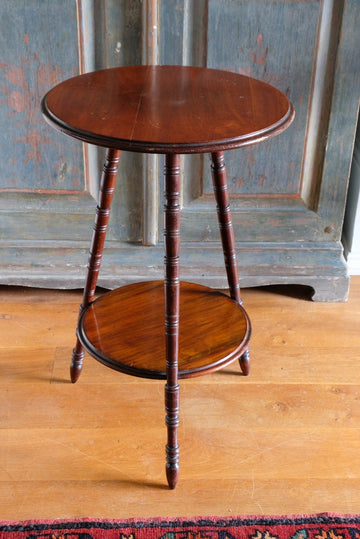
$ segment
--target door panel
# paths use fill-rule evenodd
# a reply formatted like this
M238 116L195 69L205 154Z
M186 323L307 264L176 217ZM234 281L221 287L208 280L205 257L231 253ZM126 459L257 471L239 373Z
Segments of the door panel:
M14 2L6 0L0 4L0 18L1 22L0 45L3 54L0 69L0 119L2 127L0 138L0 202L1 218L0 239L4 248L12 245L10 258L3 257L10 266L18 262L17 249L25 242L32 246L23 257L23 266L31 267L36 264L37 248L42 241L77 241L86 220L86 213L92 200L84 174L84 163L82 147L49 128L43 121L40 108L41 98L48 89L65 78L78 74L79 58L77 40L73 38L77 33L77 5L71 0L65 0L60 3L32 0L25 2Z
M24 192L33 190L75 192L83 191L83 166L81 149L55 132L48 130L42 119L40 108L40 100L43 93L50 87L63 79L78 74L78 56L77 45L72 38L76 31L76 5L70 0L54 5L50 13L48 2L44 2L44 7L35 0L24 2L3 1L0 6L1 31L0 36L0 45L2 53L1 68L1 101L0 116L2 129L0 135L2 158L0 162L1 190ZM57 27L60 21L66 22L60 34Z
M314 174L317 170L315 162L324 151L324 138L314 141L317 145L316 151L306 143L309 125L313 123L312 114L318 115L318 109L311 106L315 91L323 93L315 97L329 112L332 94L323 78L331 75L321 66L322 73L318 73L317 62L324 49L329 50L338 39L339 25L334 23L325 36L324 29L334 17L339 22L339 7L332 3L310 2L270 2L266 0L255 2L208 2L207 7L207 27L204 31L207 37L206 66L226 69L250 75L274 85L287 94L294 104L297 115L292 126L281 136L263 143L227 153L226 158L229 185L232 195L233 222L235 226L235 235L245 241L281 241L285 238L303 240L307 238L325 241L324 224L314 210L316 205L317 183L322 179ZM187 184L186 193L193 192L196 196L188 196L185 203L186 227L191 241L215 240L217 233L212 201L212 186L209 166L205 157L205 163L200 165L202 172L196 189ZM233 43L241 43L240 47L234 47ZM209 216L204 217L208 205ZM189 182L197 181L189 176Z

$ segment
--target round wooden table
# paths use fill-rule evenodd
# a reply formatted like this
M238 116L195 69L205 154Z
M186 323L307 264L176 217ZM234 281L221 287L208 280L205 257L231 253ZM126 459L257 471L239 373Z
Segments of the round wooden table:
M271 86L255 79L229 72L205 68L178 66L133 66L96 71L66 80L48 92L41 103L45 119L55 128L82 141L108 148L102 176L86 279L71 367L71 379L74 383L80 375L85 350L106 366L125 373L146 378L165 379L165 406L168 435L166 450L166 472L170 488L175 488L178 479L179 461L177 430L179 422L179 379L201 375L217 370L238 358L244 375L249 373L249 344L251 332L250 321L242 305L223 151L263 141L282 132L292 122L294 115L293 107L285 95ZM95 292L121 150L137 152L165 154L165 193L164 226L165 271L164 282L154 281L132 284L104 294L94 301ZM210 152L213 183L230 297L206 287L190 283L181 283L179 278L180 214L180 154Z

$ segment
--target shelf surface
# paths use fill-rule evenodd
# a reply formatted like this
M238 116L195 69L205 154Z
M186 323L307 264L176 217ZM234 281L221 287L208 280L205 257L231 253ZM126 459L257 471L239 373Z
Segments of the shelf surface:
M81 341L88 353L106 366L131 375L147 378L166 379L164 303L164 281L151 281L128 285L105 294L96 300L84 311L79 323L78 332ZM180 286L180 313L178 377L183 378L193 377L217 370L240 357L247 349L251 332L250 321L244 309L236 302L224 294L203 286L182 282Z

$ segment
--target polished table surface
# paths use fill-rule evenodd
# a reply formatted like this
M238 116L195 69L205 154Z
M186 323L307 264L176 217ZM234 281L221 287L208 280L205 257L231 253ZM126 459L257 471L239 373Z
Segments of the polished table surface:
M81 339L90 353L106 366L131 375L145 378L166 379L166 355L164 333L164 283L159 280L127 285L107 293L92 303L86 311L79 325ZM241 305L219 292L206 287L182 281L180 285L180 308L178 371L178 379L189 378L218 370L240 357L247 349L251 333L251 327L247 314Z
M249 77L230 72L212 69L183 66L132 66L97 71L69 79L52 89L43 100L43 112L48 122L61 131L87 142L110 148L151 153L196 153L231 149L267 139L283 131L293 120L293 108L286 96L272 86Z

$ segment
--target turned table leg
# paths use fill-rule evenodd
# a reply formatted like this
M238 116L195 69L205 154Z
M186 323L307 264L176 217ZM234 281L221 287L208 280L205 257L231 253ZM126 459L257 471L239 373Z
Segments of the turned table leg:
M165 386L165 408L166 416L165 420L168 432L166 450L166 473L169 487L173 489L177 485L179 469L179 448L177 440L177 430L179 423L179 396L178 373L179 325L179 299L180 291L179 268L180 226L180 206L179 202L180 190L180 155L165 155L165 196L164 219L165 276L164 280L165 300L165 325L167 382Z
M240 292L239 278L236 253L234 236L228 190L226 169L224 159L224 152L219 151L211 153L211 168L214 192L217 205L218 220L219 224L225 264L229 286L230 296L241 305L242 303ZM248 349L239 359L241 369L244 375L248 375L250 366Z
M99 202L97 207L93 232L88 261L87 272L83 294L82 303L80 307L80 316L84 309L93 301L101 262L106 233L110 215L110 209L116 182L119 161L121 152L115 149L108 149L101 179L99 197ZM80 376L84 357L84 350L78 338L73 352L70 373L71 380L74 384Z

